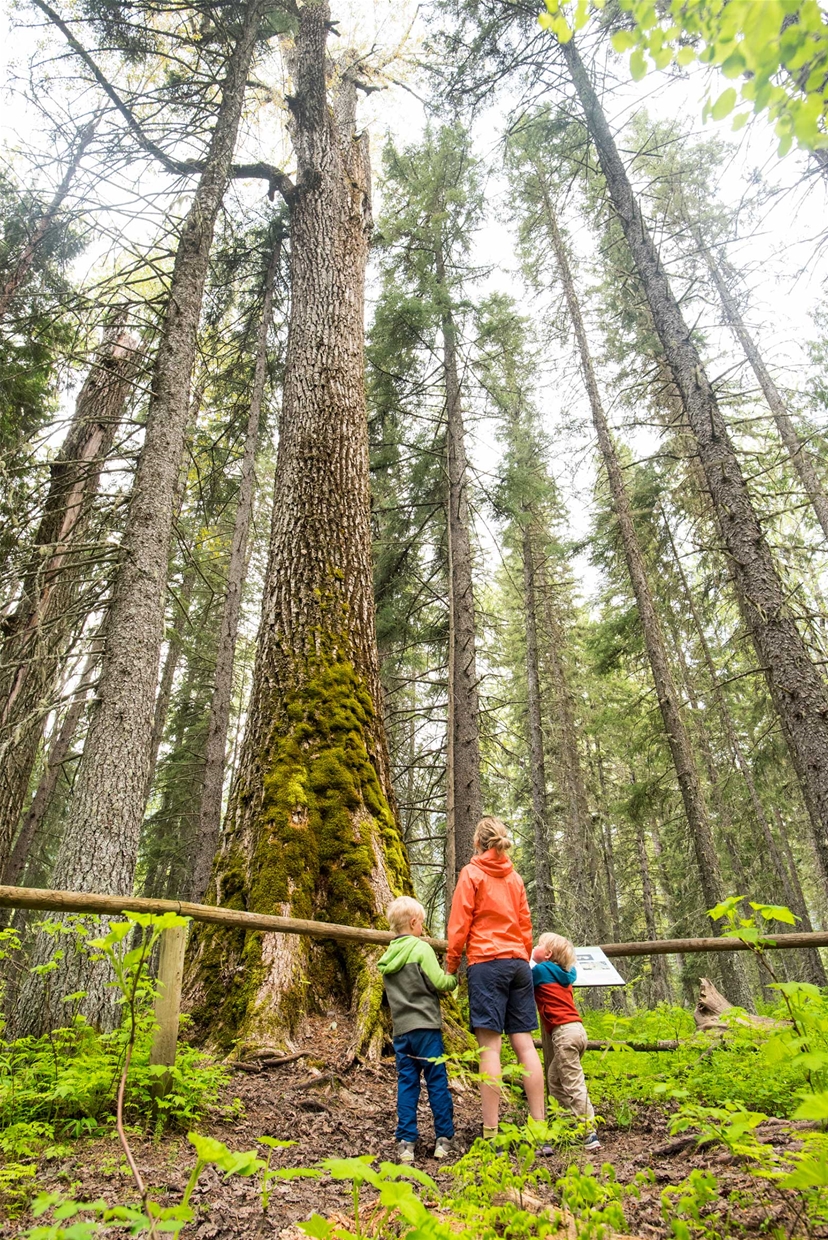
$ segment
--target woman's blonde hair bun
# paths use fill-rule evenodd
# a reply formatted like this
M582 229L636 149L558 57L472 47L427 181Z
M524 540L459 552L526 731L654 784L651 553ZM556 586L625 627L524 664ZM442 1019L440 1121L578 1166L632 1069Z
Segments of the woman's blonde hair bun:
M506 826L499 818L492 816L484 816L477 824L474 835L474 844L479 851L484 852L493 848L499 853L505 853L513 846Z

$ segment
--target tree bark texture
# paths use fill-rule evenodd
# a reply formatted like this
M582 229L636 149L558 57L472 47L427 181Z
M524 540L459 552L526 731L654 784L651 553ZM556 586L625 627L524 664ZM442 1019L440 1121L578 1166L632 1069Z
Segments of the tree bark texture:
M474 830L482 814L479 737L479 701L475 641L475 615L468 493L468 469L457 353L456 327L449 307L442 314L443 366L446 400L447 454L447 522L449 590L449 636L448 753L447 876L446 909L450 906L458 875L474 854ZM449 296L443 255L439 247L435 255L437 283L447 301Z
M249 0L222 86L222 99L199 180L179 238L168 301L154 366L145 438L136 472L111 605L99 688L92 706L89 729L68 812L66 829L53 880L62 888L79 890L102 889L118 894L131 893L146 797L156 688L163 631L170 538L189 409L189 394L203 294L214 227L227 186L247 82L266 0ZM65 960L51 983L67 991L86 990L83 1012L95 1025L112 1026L119 1013L105 970L80 954ZM38 980L33 977L22 993L18 1013L20 1028L36 1033L43 1023Z
M542 928L550 924L549 918L554 906L554 892L551 877L548 840L548 814L540 687L537 621L536 571L535 556L531 527L528 523L523 528L522 550L524 590L523 603L526 634L527 719L534 853L535 889L535 910L537 922Z
M299 30L289 65L293 79L291 130L298 170L295 191L289 196L292 292L269 558L247 731L208 899L225 906L369 926L380 921L389 899L410 888L406 852L395 820L379 678L372 576L367 423L364 384L364 278L370 230L370 175L367 137L355 134L357 62L348 52L334 64L325 56L330 12L325 2L301 8ZM378 1021L381 987L357 947L330 947L276 933L251 934L208 931L195 934L188 997L199 1033L224 1047L276 1040L298 1026L308 1011L349 1001L358 1031L354 1049L376 1054L382 1041ZM329 103L326 65L334 76Z
M560 48L579 96L613 203L649 304L655 326L677 386L727 553L741 611L763 669L813 824L815 841L823 872L828 875L828 690L810 655L787 602L787 597L702 361L672 290L597 97L572 40Z
M53 699L70 636L83 620L77 614L79 594L92 553L86 545L93 507L103 469L132 389L139 353L138 341L129 333L119 327L106 334L77 399L75 411L64 442L50 470L50 480L43 513L34 538L31 556L23 574L21 596L13 613L4 620L0 661L0 867L6 863L25 799L40 744L45 719L53 705Z
M714 257L697 237L697 243L703 254L721 301L725 316L741 346L760 386L786 450L813 508L826 540L828 540L828 498L810 455L799 436L781 395L763 360L762 355L744 323L735 300Z
M546 193L545 214L548 235L555 255L574 332L599 447L608 479L611 498L641 624L643 636L664 727L683 802L694 849L702 894L708 908L718 904L724 896L722 877L703 792L677 688L667 654L665 639L651 590L618 455L602 405L583 321L566 250L551 200ZM744 972L735 962L729 960L722 966L726 984L741 1006L750 1007L752 1002Z
M569 883L574 900L572 933L581 938L608 937L608 927L599 870L600 866L579 749L575 707L563 655L565 637L554 600L554 586L545 573L543 598L546 627L545 659L551 683L548 707L551 713L553 742L558 768L559 786L564 800L566 819L566 851L569 862Z
M649 861L644 833L640 822L635 822L636 847L642 886L642 902L648 939L655 940L659 937L655 913L654 894ZM654 1002L670 1002L671 996L666 960L663 956L653 956L651 965Z
M253 511L256 457L267 367L267 344L272 315L275 284L281 256L282 240L280 236L275 243L266 275L261 320L257 339L255 366L243 454L239 489L228 568L227 587L220 630L209 723L204 755L203 780L191 871L183 895L185 899L200 902L206 892L219 841L226 751L232 696L235 647L237 640L247 556L248 535Z

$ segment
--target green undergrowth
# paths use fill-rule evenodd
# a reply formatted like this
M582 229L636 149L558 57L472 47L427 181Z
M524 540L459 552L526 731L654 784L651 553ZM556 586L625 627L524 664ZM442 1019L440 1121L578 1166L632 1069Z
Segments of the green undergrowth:
M681 1008L664 1005L653 1011L640 1011L624 1017L604 1012L585 1012L584 1021L590 1038L613 1043L612 1049L586 1052L583 1064L594 1104L622 1125L634 1123L637 1108L645 1104L674 1105L685 1098L709 1105L729 1101L765 1111L769 1115L787 1119L797 1107L802 1092L811 1089L823 1072L823 1060L815 1061L802 1050L792 1049L787 1027L772 1033L731 1022L725 1032L697 1033L690 1013ZM800 996L810 1041L816 1043L818 1055L828 1054L828 1000L817 992ZM650 1043L679 1037L678 1050L645 1052L622 1049L622 1042ZM782 1003L768 1012L782 1021L789 1015Z

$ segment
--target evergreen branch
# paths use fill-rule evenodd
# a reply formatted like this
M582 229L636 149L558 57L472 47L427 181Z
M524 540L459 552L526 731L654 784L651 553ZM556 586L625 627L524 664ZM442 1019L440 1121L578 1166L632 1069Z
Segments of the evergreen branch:
M75 36L67 24L46 0L32 0L35 4L62 33L72 50L83 62L114 107L124 119L129 129L141 147L161 163L166 171L179 175L196 175L204 172L204 162L193 160L184 161L175 159L147 135L131 110L106 77L95 61ZM268 196L272 201L277 189L289 204L296 188L288 175L271 165L261 162L248 164L231 165L230 172L231 179L263 179L268 181Z

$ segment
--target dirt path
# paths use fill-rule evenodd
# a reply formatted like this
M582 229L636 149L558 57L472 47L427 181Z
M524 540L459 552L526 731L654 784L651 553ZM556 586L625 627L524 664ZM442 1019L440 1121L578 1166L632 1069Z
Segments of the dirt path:
M369 1155L394 1162L395 1076L393 1061L341 1070L348 1041L347 1030L318 1023L304 1046L307 1056L253 1075L235 1072L219 1110L199 1125L199 1130L221 1140L233 1150L253 1149L262 1134L297 1143L292 1148L275 1153L272 1166L311 1167L324 1158ZM602 1149L596 1154L561 1154L546 1160L553 1183L572 1162L613 1165L619 1183L632 1184L639 1172L647 1172L647 1179L624 1205L629 1232L642 1237L667 1237L671 1234L661 1215L661 1193L665 1187L681 1182L694 1168L715 1174L720 1185L721 1234L757 1235L790 1223L791 1206L762 1204L756 1197L757 1181L721 1150L696 1151L692 1145L678 1149L663 1114L653 1108L640 1114L632 1128L618 1129L609 1124L601 1128ZM227 1181L210 1166L203 1173L192 1200L199 1218L185 1229L182 1240L300 1240L294 1224L316 1210L327 1217L341 1213L345 1224L350 1207L351 1185L335 1182L326 1175L318 1180L298 1179L274 1185L266 1218L256 1182L238 1177ZM76 1141L71 1157L41 1164L39 1187L89 1200L101 1197L111 1204L137 1200L114 1132L111 1137ZM192 1148L183 1135L165 1133L156 1140L137 1134L130 1137L138 1164L156 1200L169 1207L180 1201L194 1160ZM458 1137L466 1150L481 1133L476 1091L467 1089L454 1094ZM452 1174L430 1157L434 1142L431 1116L423 1095L420 1112L421 1132L416 1164L448 1188ZM15 1220L0 1227L1 1240L11 1240L29 1220ZM791 1142L778 1121L764 1136L778 1145ZM541 1190L544 1201L556 1201L554 1187Z

